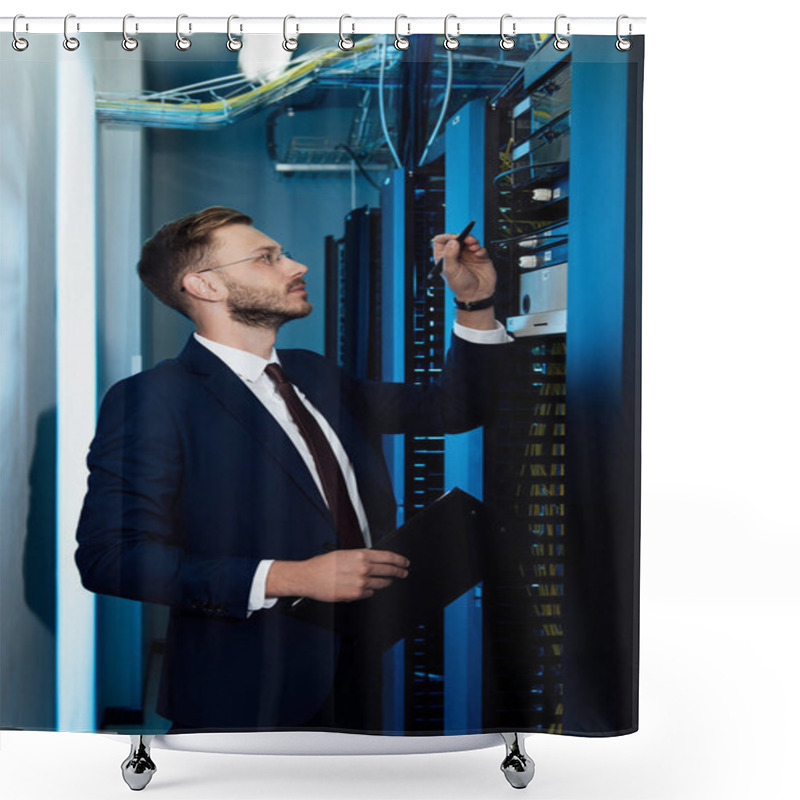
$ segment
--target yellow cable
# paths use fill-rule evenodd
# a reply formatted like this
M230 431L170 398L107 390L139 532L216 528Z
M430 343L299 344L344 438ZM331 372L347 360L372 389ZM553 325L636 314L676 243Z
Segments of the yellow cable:
M273 80L261 86L226 99L199 103L166 103L162 100L131 100L119 101L97 98L97 109L121 108L142 110L160 107L162 111L176 112L207 113L246 106L253 99L270 92L322 66L328 61L340 59L353 53L366 51L375 46L375 37L368 37L359 42L350 50L345 52L338 49L327 51L305 63L289 69Z

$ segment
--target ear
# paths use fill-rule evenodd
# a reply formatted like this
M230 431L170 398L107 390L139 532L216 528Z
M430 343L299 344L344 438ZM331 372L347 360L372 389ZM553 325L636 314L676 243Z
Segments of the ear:
M195 273L188 273L183 279L184 293L203 300L211 300L218 299L222 287L213 280L209 280L203 275Z

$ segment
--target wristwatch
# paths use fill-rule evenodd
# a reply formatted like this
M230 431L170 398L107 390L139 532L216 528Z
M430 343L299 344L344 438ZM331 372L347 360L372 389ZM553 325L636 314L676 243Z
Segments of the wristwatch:
M458 299L454 299L455 305L457 309L467 311L474 311L488 308L494 305L495 301L495 294L483 299L474 301L459 301Z

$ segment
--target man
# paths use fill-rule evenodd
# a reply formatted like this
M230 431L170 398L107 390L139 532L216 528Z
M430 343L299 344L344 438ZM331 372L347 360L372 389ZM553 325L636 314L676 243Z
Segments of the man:
M369 548L372 542L395 527L395 499L380 444L383 433L456 433L481 425L492 407L492 388L500 377L502 344L510 340L491 310L496 274L484 248L470 235L461 247L449 233L434 238L434 258L444 257L444 276L459 302L478 304L477 310L460 310L445 367L438 385L391 384L355 379L323 356L306 350L275 350L280 325L311 313L304 279L308 271L237 210L215 206L164 225L144 246L137 271L154 296L192 320L196 327L180 355L112 386L104 398L87 460L91 475L78 527L76 561L85 587L95 592L169 605L171 609L158 712L174 721L173 730L256 730L324 726L357 730L360 720L353 676L346 674L354 653L345 656L338 636L323 627L303 623L278 607L297 596L333 603L364 599L406 576L413 565L396 553Z

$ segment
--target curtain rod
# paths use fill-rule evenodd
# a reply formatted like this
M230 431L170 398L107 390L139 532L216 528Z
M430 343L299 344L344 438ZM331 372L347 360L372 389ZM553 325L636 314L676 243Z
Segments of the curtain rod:
M445 17L360 17L345 15L342 19L338 17L319 17L291 16L290 23L293 33L370 34L393 34L397 31L403 36L418 34L445 34ZM618 17L573 17L559 15L559 32L563 35L616 35ZM460 17L451 14L446 26L451 35L500 34L501 17ZM507 36L540 33L554 33L556 17L515 17L504 14L503 30ZM233 34L284 34L285 17L241 17L232 19L231 30ZM70 15L68 26L70 36L82 33L122 32L122 17L85 17ZM196 33L227 33L229 17L200 17L181 14L180 25L181 35ZM126 26L127 34L177 32L176 17L143 17L129 16ZM17 21L17 34L65 33L65 17L49 17L21 16ZM624 36L644 34L646 18L622 16L620 32ZM0 32L12 33L14 17L0 17Z

